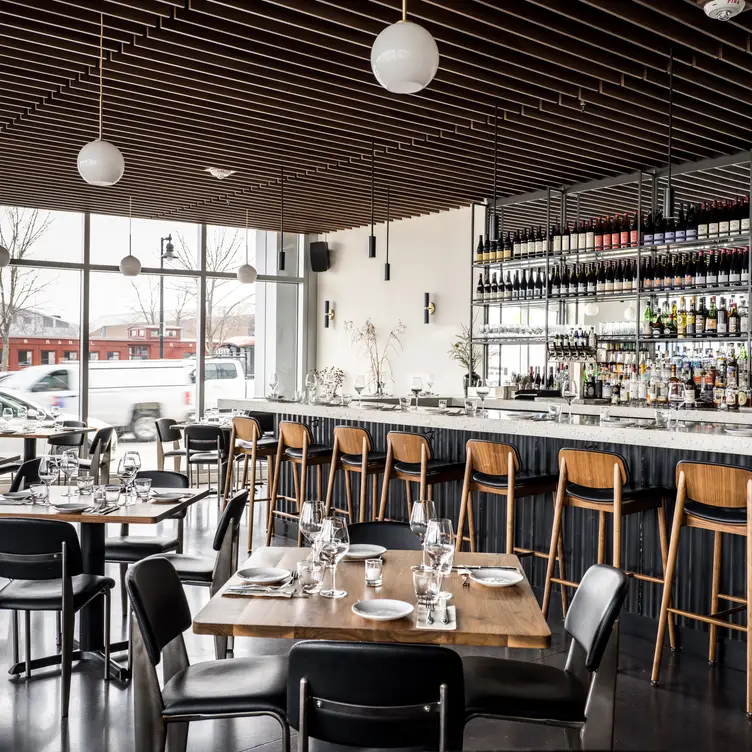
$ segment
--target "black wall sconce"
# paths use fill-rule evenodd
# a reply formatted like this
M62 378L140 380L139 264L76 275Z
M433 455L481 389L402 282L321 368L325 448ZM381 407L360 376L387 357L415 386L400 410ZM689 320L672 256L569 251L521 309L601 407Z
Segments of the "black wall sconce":
M429 317L435 313L436 307L434 303L430 301L430 293L426 292L424 295L424 324L429 324Z
M325 307L324 318L324 328L330 328L330 323L335 317L335 311L331 306L329 300L326 299L324 309Z

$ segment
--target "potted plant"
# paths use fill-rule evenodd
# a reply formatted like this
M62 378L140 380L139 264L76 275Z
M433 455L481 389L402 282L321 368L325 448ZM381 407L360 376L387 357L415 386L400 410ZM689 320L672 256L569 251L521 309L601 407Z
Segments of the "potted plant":
M405 330L404 324L400 321L391 329L384 342L380 345L378 340L375 326L369 318L361 326L357 326L351 321L345 321L345 330L348 334L353 344L358 344L368 360L370 381L373 395L383 396L385 392L385 384L387 377L391 377L391 366L390 355L398 354L403 348L401 337Z
M481 356L480 348L471 344L471 338L470 329L463 324L461 333L456 336L450 347L449 356L463 367L464 371L463 382L464 394L467 396L469 386L477 386L480 380L480 375L476 372L476 368L479 364Z

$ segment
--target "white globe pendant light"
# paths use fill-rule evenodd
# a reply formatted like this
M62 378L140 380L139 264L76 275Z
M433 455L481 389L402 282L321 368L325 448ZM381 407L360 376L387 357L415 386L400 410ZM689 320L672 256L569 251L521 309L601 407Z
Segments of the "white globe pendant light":
M251 284L255 282L257 278L257 272L256 268L249 264L248 235L248 210L246 210L245 223L245 256L246 260L244 264L239 267L237 271L237 278L240 283L245 284Z
M9 265L11 258L10 253L6 247L0 245L0 268L3 268Z
M114 185L120 180L124 172L125 166L124 159L119 149L112 143L102 139L103 74L103 33L104 25L103 14L100 14L99 82L99 135L97 139L84 145L79 152L77 159L78 171L81 176L88 184L102 187Z
M128 255L122 258L119 265L120 273L126 277L136 277L141 271L141 263L137 257L133 256L131 251L132 247L132 198L129 198L129 248Z
M407 0L403 0L403 16L402 20L384 29L375 40L371 52L371 63L373 72L378 82L390 92L400 94L410 94L419 92L429 84L436 74L439 64L439 50L433 37L426 29L406 19L406 6Z

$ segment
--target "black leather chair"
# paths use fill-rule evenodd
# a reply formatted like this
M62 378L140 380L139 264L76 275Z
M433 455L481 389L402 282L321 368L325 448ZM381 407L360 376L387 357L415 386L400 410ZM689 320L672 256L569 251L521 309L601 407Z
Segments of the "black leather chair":
M432 750L462 749L464 704L463 671L460 657L454 651L438 646L315 641L297 643L290 651L287 693L287 716L290 726L298 730L298 750L307 752L309 737L326 743L376 749L409 748Z
M105 539L105 562L116 563L120 564L121 607L123 619L127 617L127 597L125 587L125 577L128 565L153 555L173 551L182 552L185 510L174 517L178 523L177 537L146 536L142 535L129 535L129 524L121 524L119 536L110 536ZM153 487L164 488L189 489L188 476L170 471L147 471L138 471L136 478L151 478Z
M162 557L154 557L133 565L128 572L126 584L134 616L131 627L135 728L135 748L141 752L162 752L169 734L170 752L185 751L189 722L208 719L266 715L276 718L282 728L282 745L285 752L289 751L289 729L286 719L286 688L288 660L286 656L269 656L205 662L191 666L182 634L193 625L188 603L177 573L171 563ZM156 667L163 660L164 685L160 687Z
M209 476L209 469L212 465L216 465L217 477L217 502L220 504L229 455L228 445L228 439L221 427L193 424L187 426L184 431L184 439L186 451L188 476L190 486L194 485L192 470L193 466L197 468L197 481L201 466L207 466L207 480Z
M115 436L115 428L108 427L97 430L89 447L89 457L79 459L79 468L83 468L88 469L90 474L95 477L95 483L109 483L110 477L110 467L112 447L113 440Z
M596 563L587 571L581 581L565 618L564 627L572 640L565 668L561 669L548 665L480 656L462 658L464 666L467 722L476 717L494 718L518 722L542 723L564 728L570 748L612 750L616 676L618 661L618 626L616 622L627 593L628 577L622 570Z
M393 550L421 550L420 540L411 530L409 524L391 521L377 522L365 522L348 525L348 530L351 544L367 544L380 545Z
M12 610L13 664L9 673L18 676L24 666L26 678L30 678L32 669L60 664L62 672L61 715L64 719L68 714L72 661L81 657L81 652L73 650L75 614L95 598L102 595L105 600L105 682L109 677L109 638L110 592L115 583L111 578L83 573L81 550L74 526L70 523L54 520L22 519L0 519L0 576L11 580L0 592L0 610ZM53 611L61 613L62 635L62 650L60 654L35 660L31 659L30 611ZM25 664L19 661L18 611L25 611Z
M51 454L57 454L68 449L82 447L86 437L86 433L82 431L80 432L68 432L62 435L48 438L47 442L51 449ZM64 420L62 424L64 428L86 428L87 423L77 420L71 419L69 420Z
M181 431L174 427L177 423L174 419L166 418L159 418L155 420L155 424L157 435L157 465L159 470L164 470L164 461L168 458L173 458L174 471L180 472L181 466L181 459L186 456L186 450L180 447L180 443L182 436ZM173 448L165 450L164 443L170 443Z
M212 546L217 553L215 557L178 553L159 554L173 564L180 580L183 584L210 588L210 595L214 596L233 574L237 567L239 530L243 513L250 493L246 490L238 493L229 500L222 513L215 534ZM226 658L228 637L215 637L215 652L217 659Z
M14 476L14 477L9 489L10 492L15 492L23 490L27 488L31 485L40 483L39 472L39 466L42 458L37 457L23 462Z

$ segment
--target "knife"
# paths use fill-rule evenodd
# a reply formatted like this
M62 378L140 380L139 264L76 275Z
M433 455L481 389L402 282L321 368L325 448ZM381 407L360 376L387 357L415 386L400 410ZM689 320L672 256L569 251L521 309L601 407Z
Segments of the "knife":
M519 572L520 571L518 567L506 565L483 565L485 566L477 565L459 565L451 567L453 571L466 570L476 571L486 569L496 569Z
M116 506L113 506L111 507L106 508L98 513L101 515L107 515L115 511L120 507Z

